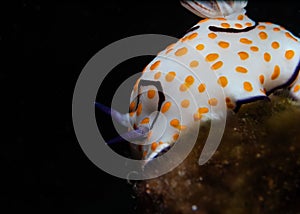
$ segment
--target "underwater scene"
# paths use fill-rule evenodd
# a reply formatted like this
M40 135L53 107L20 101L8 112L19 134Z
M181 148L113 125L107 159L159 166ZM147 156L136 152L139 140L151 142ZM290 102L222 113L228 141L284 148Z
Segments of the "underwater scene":
M180 165L171 171L159 177L141 181L128 181L132 186L136 203L135 212L140 213L285 213L296 213L300 212L298 204L300 166L299 149L300 136L297 131L299 124L300 113L299 104L296 97L289 92L290 87L283 87L276 91L269 88L276 88L276 82L274 86L269 85L261 90L269 96L262 99L256 95L246 95L233 85L231 94L237 93L236 103L228 102L227 107L234 110L228 113L223 137L218 148L211 158L203 165L198 165L198 159L204 146L209 133L210 125L206 123L200 127L198 138L192 151ZM277 13L281 10L274 5L261 4L249 1L246 7L248 16L260 24L246 20L246 28L236 25L236 30L228 20L231 27L225 26L225 20L220 21L224 23L211 23L217 26L215 30L231 33L228 37L221 38L228 41L240 32L254 29L254 24L260 30L265 30L270 21L282 25L287 25L274 17L270 19L264 14L256 14L259 5L264 10L272 11L271 6ZM199 25L191 28L183 40L197 40L197 36L201 37L202 30L196 31L206 22L202 20ZM274 49L278 49L276 40L280 39L272 34L266 35L260 31L258 40L270 39L274 43L270 44ZM149 71L159 68L163 69L163 58L150 62ZM294 27L292 40L297 42L293 45L299 52L299 28ZM122 155L130 155L130 151L123 146L115 144L111 146ZM151 156L151 152L158 154L153 148L157 149L157 143L153 142L149 150L143 150L146 158ZM250 41L251 49L255 53L257 49L264 50L265 43L257 43L262 46L254 46L255 41ZM292 71L291 76L297 75L299 71L299 54ZM180 56L184 55L184 47L174 48L175 55ZM253 60L254 56L249 56L247 52L239 52L241 60L245 60L249 57ZM118 68L118 73L126 67L134 67L135 62L130 62L122 68ZM295 17L288 21L293 29L291 22L299 17L299 9L295 11ZM220 85L226 87L231 78L221 81ZM259 69L259 59L253 61L254 69ZM234 109L239 102L239 100L249 100L242 103L238 110ZM237 72L246 73L246 68L240 66ZM206 57L213 61L215 56L209 53ZM274 69L271 79L277 78L276 69ZM171 53L174 46L166 50L166 54ZM157 72L153 79L158 79L161 73ZM278 25L274 25L272 30L276 33ZM109 128L100 126L103 133ZM270 62L265 52L264 61ZM221 49L228 45L222 41ZM105 103L103 95L98 100ZM245 77L243 76L237 82L243 82ZM287 65L292 66L293 62L289 61ZM218 63L212 65L212 70L218 70L213 67ZM197 67L191 61L191 67ZM244 83L244 90L249 91ZM297 77L291 77L294 82ZM297 88L291 89L297 93ZM167 74L166 81L170 82ZM268 23L261 23L262 19ZM274 62L279 63L281 58ZM190 61L194 56L189 56ZM148 73L147 68L143 72ZM106 81L112 82L112 78ZM216 35L221 37L222 33ZM216 48L211 50L217 52ZM283 75L283 68L280 75Z
M38 171L31 170L29 164L25 173L28 184L38 186L39 207L47 213L60 211L76 213L181 214L249 214L295 214L300 212L300 80L299 76L300 64L300 7L291 0L272 2L254 0L244 1L167 1L155 2L129 1L72 1L66 0L54 4L32 1L22 1L27 16L25 28L25 54L28 60L33 57L49 72L51 110L47 111L48 135L43 137L42 144L44 152L40 158ZM103 75L102 82L99 76L84 78L83 74L94 62L99 53L119 41L126 41L139 35L165 35L177 39L170 42L161 42L158 46L148 43L149 51L122 61L119 54L129 54L132 49L143 47L138 40L130 40L133 44L128 43L105 56L104 65L110 65L116 59L119 63L109 68L110 72L104 76L105 67L94 66L94 72ZM133 179L115 175L120 167L126 169L127 165L115 157L125 157L146 165L155 161L163 166L174 160L177 166L158 176L151 175L143 179ZM223 117L224 109L227 113L220 141L211 155L202 165L198 163L210 135L213 122ZM174 155L171 150L187 129L194 140L193 145L186 140L188 154L183 158L182 154ZM87 143L94 138L89 134L94 130L103 137L103 141L96 142L92 150ZM41 48L46 50L55 67L51 68L40 53ZM84 91L77 90L78 82L86 80L99 84L85 84ZM16 207L13 195L9 197L8 208ZM93 123L87 125L79 120L88 121L88 115L94 116ZM104 158L110 151L117 155L109 161ZM208 98L201 95L206 91L216 96ZM210 81L209 77L212 73L217 75L217 81ZM121 85L134 74L138 74L126 85ZM171 152L173 159L164 159L163 155ZM223 108L217 106L222 103L218 96L225 100ZM111 164L111 170L103 170L107 164ZM84 115L86 109L92 109L92 113ZM116 127L116 121L122 125L119 131ZM143 142L134 146L128 142ZM123 92L116 99L115 92ZM156 47L162 48L154 54ZM218 93L219 87L224 93ZM178 103L178 109L172 108ZM178 117L178 111L184 112ZM196 73L190 74L191 69Z

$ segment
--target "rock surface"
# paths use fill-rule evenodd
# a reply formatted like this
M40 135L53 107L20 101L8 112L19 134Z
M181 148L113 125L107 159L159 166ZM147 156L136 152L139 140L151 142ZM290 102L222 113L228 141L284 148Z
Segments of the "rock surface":
M300 189L300 108L293 103L289 98L280 95L272 97L271 101L257 101L249 104L243 105L239 112L228 117L224 136L217 151L205 165L199 166L197 162L205 141L209 127L202 127L196 144L191 154L177 168L165 175L151 180L137 182L135 188L138 199L138 211L145 213L169 213L178 214L183 213L208 214L221 213L225 214L238 213L300 213L299 197Z

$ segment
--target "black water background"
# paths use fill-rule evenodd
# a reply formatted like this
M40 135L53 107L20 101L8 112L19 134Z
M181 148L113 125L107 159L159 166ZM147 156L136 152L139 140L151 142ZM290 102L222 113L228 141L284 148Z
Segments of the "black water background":
M17 108L7 122L12 128L18 130L9 136L9 140L2 140L1 159L1 164L3 171L1 178L2 183L1 194L1 209L11 211L38 210L42 213L64 212L81 213L113 213L122 211L122 213L137 213L135 207L137 202L131 186L126 181L111 176L100 170L88 160L78 144L73 130L71 114L71 106L73 91L78 75L89 59L102 48L115 41L133 35L150 33L163 34L179 37L197 22L198 18L182 7L177 1L169 2L132 2L115 0L111 1L45 1L23 0L0 9L10 13L3 16L2 22L4 27L1 36L1 42L11 41L14 52L12 56L21 56L20 62L15 60L11 65L12 71L3 69L1 73L2 88L4 104L11 103ZM295 1L288 0L283 3L255 1L250 1L247 8L249 17L259 21L270 21L283 25L299 37L299 7L295 6ZM118 68L128 75L132 72L137 72L141 70L150 58L146 58L140 61L133 61ZM107 86L107 101L112 95L112 91Z

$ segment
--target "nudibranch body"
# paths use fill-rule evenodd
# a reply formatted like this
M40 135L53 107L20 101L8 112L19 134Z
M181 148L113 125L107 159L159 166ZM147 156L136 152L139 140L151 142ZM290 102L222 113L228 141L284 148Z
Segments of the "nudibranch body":
M204 1L182 1L183 5L201 17L207 17L198 23L182 38L176 43L171 45L157 55L144 70L142 75L135 85L131 97L129 120L133 130L147 130L147 136L143 139L144 145L139 147L142 158L146 160L151 160L165 149L173 145L178 139L183 134L197 122L204 120L217 118L222 115L209 114L211 107L217 108L222 101L217 99L214 93L206 94L207 90L214 91L214 88L219 87L223 89L225 94L225 101L228 109L237 110L241 104L260 99L264 99L275 90L284 87L289 87L292 96L296 99L300 99L300 81L298 77L300 66L300 40L290 32L278 25L266 22L256 23L245 15L246 1L235 2L231 1L212 1L208 3ZM212 72L217 76L214 80L206 77Z

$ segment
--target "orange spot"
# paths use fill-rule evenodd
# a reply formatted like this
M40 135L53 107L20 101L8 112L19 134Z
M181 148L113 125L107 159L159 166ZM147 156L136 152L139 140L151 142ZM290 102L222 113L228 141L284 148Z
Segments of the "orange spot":
M247 69L241 66L237 66L235 70L238 72L242 73L246 73L249 71Z
M162 106L161 111L163 113L167 112L170 108L171 106L171 102L167 102Z
M206 47L202 44L198 44L196 47L197 50L202 50Z
M214 33L209 33L208 36L209 38L214 39L218 36Z
M231 45L229 43L224 41L221 41L217 44L222 48L227 48Z
M260 39L264 40L268 38L268 37L267 33L263 32L260 32L259 35Z
M206 22L210 19L206 18L202 20L201 20L197 23L200 23L198 24Z
M170 44L169 46L167 46L166 50L172 49L175 45L175 43Z
M206 107L202 107L198 109L198 113L200 114L204 114L209 112L209 109Z
M147 155L147 151L144 151L143 153L143 157L146 157Z
M194 82L194 77L190 75L191 76L186 77L185 82L187 85L187 86L191 86Z
M202 93L205 91L206 87L207 86L203 83L202 83L198 86L198 90L201 94Z
M147 116L147 118L145 118L139 123L143 124L147 124L151 121L150 120Z
M178 49L175 53L176 56L181 56L185 55L188 51L189 50L185 47Z
M216 98L212 98L208 100L208 104L212 106L216 106L218 104L218 100Z
M249 92L251 92L253 89L252 84L249 82L244 82L243 85L245 90Z
M256 46L251 46L250 49L251 50L255 52L259 51L259 48Z
M180 123L178 119L174 119L170 121L170 125L175 128L176 128L180 127Z
M289 60L293 58L295 53L294 52L293 50L287 50L285 53L285 57Z
M155 151L158 145L156 142L153 142L151 145L151 150L154 151Z
M153 134L153 131L151 130L148 132L147 139L149 141Z
M272 48L277 49L280 47L279 43L275 41L276 42L272 42L272 45L271 43Z
M266 29L266 26L261 25L259 26L258 27L259 30L263 30Z
M185 92L183 91L187 91L189 87L193 84L195 80L193 76L187 76L185 79L185 83L181 84L179 88L179 90Z
M226 104L227 108L232 109L236 108L234 107L236 106L232 103L228 103Z
M219 61L217 62L211 66L212 71L213 70L216 70L222 67L223 66L223 62L221 61Z
M133 117L135 114L135 112L130 112L129 115L131 117Z
M149 90L147 94L148 98L150 99L154 98L154 97L156 93L156 91L154 90Z
M236 106L232 103L230 98L229 97L225 97L227 98L225 99L227 108L232 109L236 108L234 107Z
M187 127L183 125L180 125L178 128L180 131L185 130Z
M160 145L162 145L164 143L160 141L159 144Z
M156 80L160 78L161 76L161 72L157 72L154 76L154 80L155 78Z
M129 110L131 113L134 109L136 104L134 101L130 103Z
M196 113L192 116L194 117L194 121L198 121L201 120L202 116L202 114L198 113Z
M191 63L190 61L190 67L194 68L198 66L199 64L199 62L195 60L194 59Z
M246 38L241 38L240 41L241 43L246 44L252 44L252 41Z
M198 35L198 33L193 33L187 37L189 38L187 39L191 40L197 37Z
M173 81L176 76L176 73L172 71L173 72L168 72L168 73L165 77L166 81L169 82Z
M194 119L194 121L198 121L202 119L204 113L205 114L209 112L209 109L205 107L201 107L203 108L199 108L197 112L193 115Z
M143 104L139 103L137 109L137 113L136 111L137 115L138 116L141 114L142 110L142 105Z
M277 65L275 65L274 70L271 76L271 79L274 80L278 78L280 74L280 67Z
M242 15L240 15L236 18L241 21L244 19L244 16Z
M166 54L170 53L173 49L172 47L170 50L169 48L166 52Z
M264 89L260 89L260 91L264 94L266 94L266 90Z
M176 141L178 140L179 136L179 134L177 133L173 135L173 140Z
M224 18L218 17L220 18L216 18L216 20L222 21L226 21L226 19Z
M249 54L246 52L242 52L244 51L238 53L238 54L241 60L247 60L245 59L249 58Z
M184 92L188 90L188 86L185 84L181 84L179 90L180 88L180 91Z
M230 26L230 24L226 23L221 23L221 26L224 28L229 28Z
M260 83L263 84L264 84L265 79L264 75L260 75L259 78Z
M216 53L210 53L212 54L208 54L206 57L206 61L211 62L216 60L217 58L218 60L219 55Z
M287 37L297 42L298 40L294 37L288 32L285 33L286 37Z
M300 84L298 84L294 87L293 92L296 93L300 91Z
M151 71L155 70L160 64L162 62L159 61L157 61L151 65L150 68Z
M252 25L252 23L248 22L245 24L247 27L251 27Z
M280 31L280 28L276 27L275 28L274 26L273 31L278 32Z
M271 55L270 54L266 52L265 54L264 52L264 59L267 63L268 62L271 60Z
M186 99L181 102L181 106L184 108L188 108L190 104L190 101Z
M235 25L236 28L242 28L243 26L241 24L237 23Z
M184 41L188 40L188 36L186 36L180 39L181 41L182 42L186 42Z
M223 88L227 86L228 82L227 78L224 76L222 76L218 78L218 84L222 86Z

